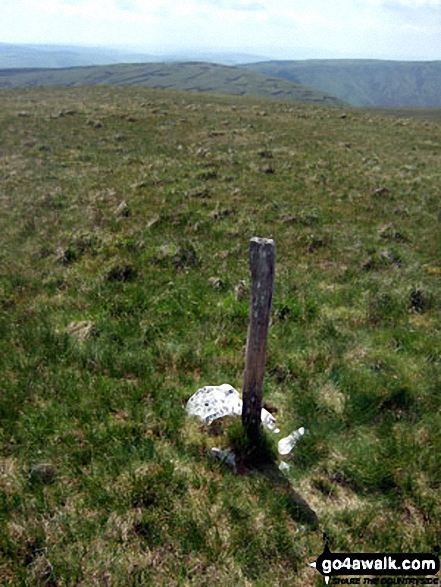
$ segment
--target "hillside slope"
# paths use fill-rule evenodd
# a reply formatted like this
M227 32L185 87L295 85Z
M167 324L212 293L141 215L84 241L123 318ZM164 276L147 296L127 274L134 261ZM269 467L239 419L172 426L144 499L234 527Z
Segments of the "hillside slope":
M39 86L51 86L110 85L146 86L155 88L188 90L202 92L210 92L237 95L247 95L282 99L319 104L342 105L341 101L329 95L277 77L265 75L258 72L245 70L241 68L202 63L168 63L122 64L102 66L79 67L55 69L8 69L0 70L0 88L13 88Z
M303 84L338 97L354 106L413 107L441 107L441 61L431 62L407 62L368 60L309 60L305 61L273 61L243 65L248 69L267 75L277 76L295 83Z

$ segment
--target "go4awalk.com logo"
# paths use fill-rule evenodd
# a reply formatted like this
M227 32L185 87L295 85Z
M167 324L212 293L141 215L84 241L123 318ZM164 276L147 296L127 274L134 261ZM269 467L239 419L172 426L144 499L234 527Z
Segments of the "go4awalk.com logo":
M315 562L308 564L324 576L326 585L333 576L332 584L395 585L439 585L438 578L429 577L438 573L440 569L439 556L431 554L395 554L359 553L355 554L333 553L329 547L329 537L324 535L325 548L323 552ZM354 575L359 578L355 578L338 580L336 575ZM403 578L403 576L411 576L414 578ZM368 577L360 579L363 575Z

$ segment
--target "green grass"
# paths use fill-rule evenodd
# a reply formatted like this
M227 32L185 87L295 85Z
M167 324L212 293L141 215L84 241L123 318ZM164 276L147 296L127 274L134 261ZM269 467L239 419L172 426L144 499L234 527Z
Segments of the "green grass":
M254 99L136 88L91 88L2 90L0 98L0 389L0 583L6 585L322 585L322 579L307 565L323 551L322 532L329 534L331 550L345 552L430 552L440 541L440 266L439 197L441 158L438 122L368 113ZM243 465L237 475L207 455L213 446L249 451L236 422L221 422L208 430L185 416L185 402L200 386L227 382L241 389L249 297L237 292L249 285L248 240L255 235L275 238L277 250L276 284L263 401L276 410L283 435L303 425L309 430L294 451L286 477L268 462ZM270 453L278 437L268 436Z
M343 102L328 94L285 80L236 67L206 63L190 62L186 63L150 63L118 64L50 69L40 68L6 70L0 70L0 88L11 88L46 86L115 85L124 86L143 86L166 89L172 89L225 94L254 96L299 102L313 103L319 105L342 106Z

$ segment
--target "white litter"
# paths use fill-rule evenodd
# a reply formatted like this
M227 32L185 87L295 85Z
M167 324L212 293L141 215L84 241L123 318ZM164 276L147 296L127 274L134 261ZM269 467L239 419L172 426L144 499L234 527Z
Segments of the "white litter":
M215 420L227 416L239 416L242 414L243 402L237 390L228 384L224 384L217 386L206 386L198 390L188 401L186 407L187 414L199 417L205 425L209 425ZM301 427L293 432L288 436L281 439L278 443L278 452L282 455L288 455L300 439L305 433L305 428ZM228 450L224 450L213 447L211 451L212 456L217 459L226 464L236 472L235 454ZM280 429L276 425L276 420L266 409L262 408L261 413L261 419L264 426L275 433L280 433ZM281 461L279 467L280 471L288 471L290 467L288 463Z
M286 455L290 453L299 440L305 433L305 428L301 427L293 432L287 437L281 439L278 443L278 452L282 455Z
M206 425L210 425L214 420L226 416L241 416L243 403L238 391L228 384L223 384L218 386L206 386L200 389L188 400L186 408L188 414L198 416ZM266 409L262 408L261 413L262 424L275 433L279 433L280 429L276 425L276 420Z
M281 461L278 468L279 468L280 471L288 471L290 469L290 465L284 461Z
M280 433L280 429L276 426L276 421L274 417L264 408L262 408L261 411L261 420L265 427L276 434Z
M214 420L225 416L236 415L241 415L242 411L242 401L237 391L231 385L225 384L218 386L206 386L200 389L188 400L186 408L188 414L198 416L206 425L210 425Z

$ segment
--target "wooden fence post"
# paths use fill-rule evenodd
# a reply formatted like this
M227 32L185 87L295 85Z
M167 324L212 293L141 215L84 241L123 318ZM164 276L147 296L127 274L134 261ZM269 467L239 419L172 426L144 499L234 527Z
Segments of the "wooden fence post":
M253 443L257 442L260 433L262 398L263 382L266 358L266 350L270 316L274 286L275 266L275 242L271 239L253 237L250 241L250 265L252 284L249 325L247 339L243 391L243 398L242 421L248 437Z

